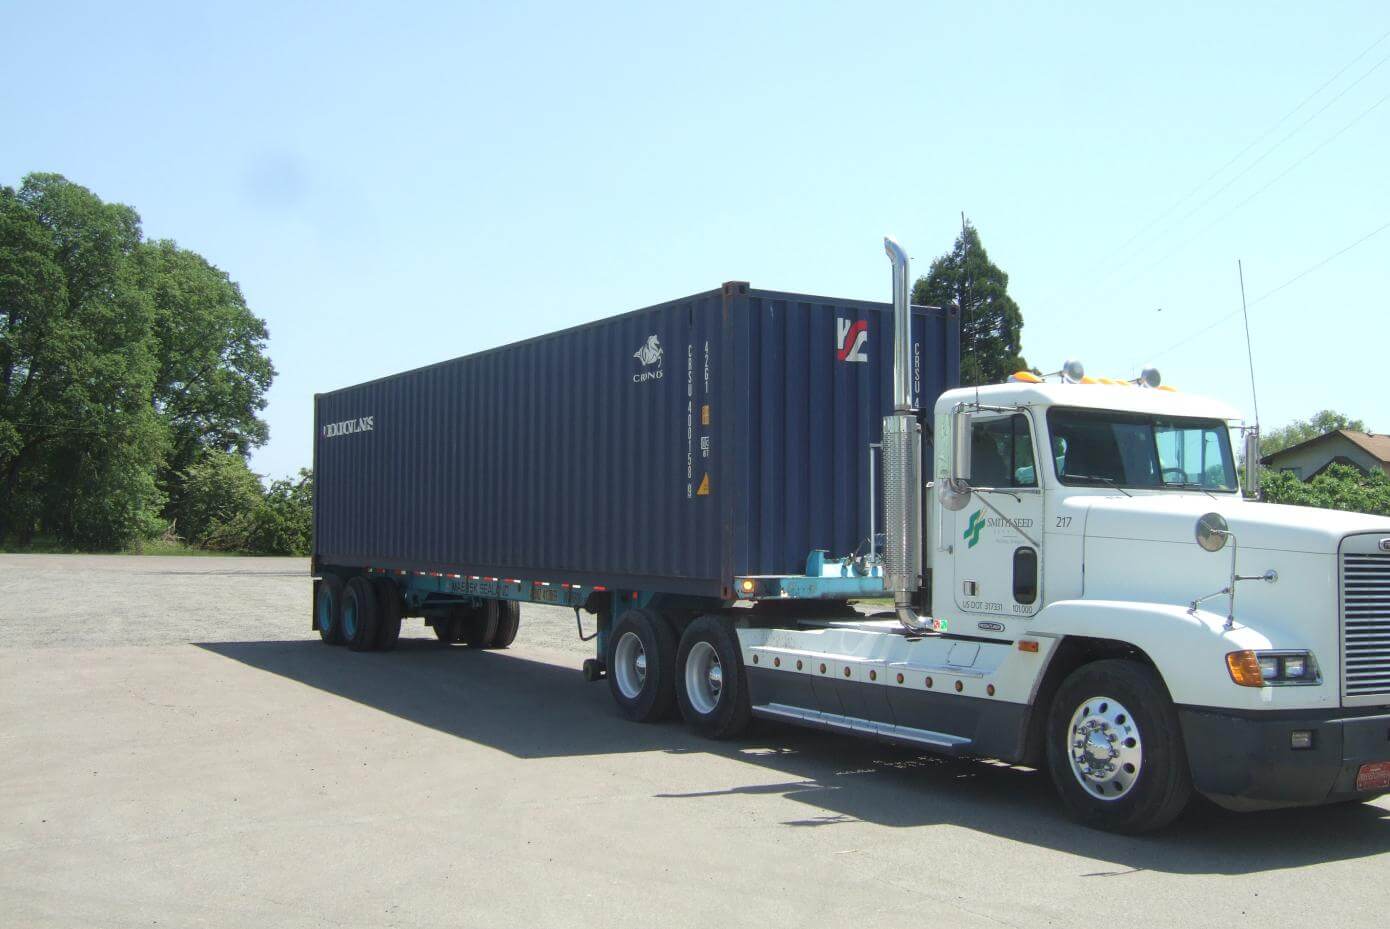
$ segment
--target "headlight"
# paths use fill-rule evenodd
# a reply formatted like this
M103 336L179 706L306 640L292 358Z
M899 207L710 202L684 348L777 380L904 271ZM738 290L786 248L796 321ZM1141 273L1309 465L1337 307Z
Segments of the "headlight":
M1315 685L1321 683L1316 661L1312 653L1307 651L1259 651L1247 650L1229 653L1226 657L1228 671L1234 683L1240 686L1251 687L1298 685Z

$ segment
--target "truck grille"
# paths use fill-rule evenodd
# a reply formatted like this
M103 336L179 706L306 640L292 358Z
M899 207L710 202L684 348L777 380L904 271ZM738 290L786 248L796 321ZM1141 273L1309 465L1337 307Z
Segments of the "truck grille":
M1351 545L1357 540L1349 539L1342 553L1343 632L1344 651L1343 676L1344 697L1361 698L1384 694L1390 703L1390 554L1358 552L1353 549L1369 547L1363 544Z

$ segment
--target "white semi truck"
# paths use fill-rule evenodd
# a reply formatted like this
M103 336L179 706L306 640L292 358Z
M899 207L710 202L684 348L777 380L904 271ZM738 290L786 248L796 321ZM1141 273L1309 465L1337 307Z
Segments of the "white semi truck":
M822 628L738 628L737 637L754 713L963 753L1045 765L1067 807L1085 823L1117 831L1145 831L1165 825L1185 807L1194 790L1235 810L1368 799L1390 789L1390 518L1257 502L1243 495L1229 434L1242 428L1241 414L1223 403L1162 388L1153 370L1130 382L1095 382L1073 363L1052 384L1023 372L1007 383L945 392L936 403L933 472L925 482L915 475L920 437L899 358L898 409L884 424L887 586L897 594L895 620L826 623ZM906 257L891 239L885 245L898 270L895 305L905 308ZM930 615L919 616L912 605L919 578L930 579ZM828 679L852 683L837 689L839 709L819 695ZM1246 443L1252 489L1257 489L1258 445ZM684 689L709 691L686 671Z
M1261 503L1245 496L1258 485L1255 432L1246 429L1247 488L1241 488L1230 434L1243 429L1241 413L1225 404L1165 388L1152 370L1129 382L1096 383L1072 362L1050 380L1022 372L1005 384L947 390L936 398L930 436L913 401L919 359L913 349L907 256L892 239L884 241L893 266L892 413L882 421L881 461L868 548L836 559L813 551L804 575L746 573L727 578L718 596L683 593L675 576L658 586L635 578L583 585L575 574L414 562L390 555L317 555L316 629L360 649L394 641L401 615L423 615L442 640L504 647L516 633L516 601L563 603L598 613L599 651L585 666L590 680L607 679L617 705L635 721L657 720L675 704L691 728L718 739L736 736L754 716L886 740L945 754L985 757L1046 768L1069 812L1088 825L1124 833L1157 829L1178 815L1196 792L1236 810L1367 800L1390 791L1390 518ZM711 384L710 342L691 337L689 374L675 373L681 415L690 417L692 448L711 407L698 407L700 375ZM853 363L865 344L866 323L841 320L839 361ZM893 602L883 614L863 615L844 608L847 600L876 594ZM372 413L362 399L346 393L323 422ZM724 320L738 320L747 294L725 287ZM320 495L337 480L326 444L320 445ZM692 471L688 505L698 508L711 480ZM659 384L662 358L642 359L640 379ZM316 534L324 536L331 514L317 500ZM360 532L342 550L367 551ZM380 416L364 441L381 440ZM746 311L772 313L770 298ZM655 326L640 316L635 333ZM682 327L688 311L672 304Z

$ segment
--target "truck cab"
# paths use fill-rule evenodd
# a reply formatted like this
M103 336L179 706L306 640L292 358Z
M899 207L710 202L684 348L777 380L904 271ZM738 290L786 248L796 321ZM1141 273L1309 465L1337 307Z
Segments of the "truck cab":
M1240 415L1221 402L1132 384L1014 383L942 395L937 407L931 514L940 524L931 541L933 611L960 633L1017 640L1022 637L1114 647L1152 669L1173 706L1194 787L1222 805L1242 809L1347 799L1386 788L1384 777L1390 700L1390 521L1382 517L1262 503L1243 497L1229 437ZM1083 787L1100 797L1126 789L1124 774L1091 777L1086 746L1073 746L1083 759L1074 767ZM952 429L967 425L971 431L969 481L952 483ZM1094 721L1082 717L1066 736L1077 744ZM1121 736L1100 714L1098 732Z

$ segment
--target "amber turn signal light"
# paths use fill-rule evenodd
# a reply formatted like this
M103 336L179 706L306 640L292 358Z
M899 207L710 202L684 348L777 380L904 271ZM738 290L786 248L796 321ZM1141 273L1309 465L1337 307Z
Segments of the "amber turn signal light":
M1240 686L1249 687L1264 687L1264 681L1258 656L1254 651L1245 650L1228 653L1226 659L1229 673L1233 682Z

